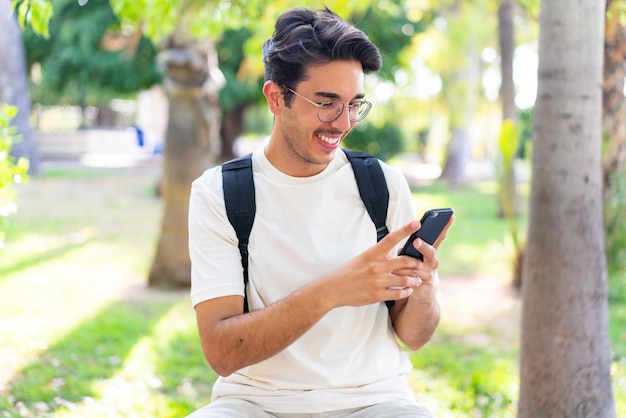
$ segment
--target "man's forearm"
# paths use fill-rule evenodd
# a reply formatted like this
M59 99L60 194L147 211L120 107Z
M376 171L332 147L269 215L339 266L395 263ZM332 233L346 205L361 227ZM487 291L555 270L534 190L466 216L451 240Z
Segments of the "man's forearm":
M330 308L316 293L316 283L312 284L265 308L242 315L237 315L220 320L209 329L200 329L203 349L208 362L219 375L226 376L244 367L257 363L273 356L282 351L306 332L326 314Z
M435 294L426 297L422 296L415 297L418 290L399 306L395 315L392 312L392 323L395 331L400 340L411 350L417 350L427 343L431 338L435 331L439 323L440 317L440 308ZM436 293L436 289L430 289L426 291Z

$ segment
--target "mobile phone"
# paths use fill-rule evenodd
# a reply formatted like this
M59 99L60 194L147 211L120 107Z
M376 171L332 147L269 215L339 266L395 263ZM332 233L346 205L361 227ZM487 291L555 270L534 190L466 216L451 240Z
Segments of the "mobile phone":
M433 209L425 212L420 222L421 224L421 228L410 236L400 252L400 255L406 255L423 260L423 255L413 247L413 241L418 238L431 245L435 242L449 221L453 214L453 210L450 208L442 208L440 209Z

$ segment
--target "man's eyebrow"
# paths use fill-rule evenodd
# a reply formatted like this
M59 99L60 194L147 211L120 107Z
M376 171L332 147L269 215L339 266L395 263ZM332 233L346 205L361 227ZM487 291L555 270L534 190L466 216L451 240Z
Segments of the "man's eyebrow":
M336 99L340 100L341 99L339 95L335 93L329 92L319 91L321 92L316 92L315 95L317 97L329 99ZM361 99L362 99L366 96L362 93L357 95L353 98L350 100Z

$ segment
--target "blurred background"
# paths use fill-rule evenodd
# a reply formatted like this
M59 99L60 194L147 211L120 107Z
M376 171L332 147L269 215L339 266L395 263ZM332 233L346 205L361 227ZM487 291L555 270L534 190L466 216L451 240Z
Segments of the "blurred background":
M343 146L372 153L405 173L420 213L434 207L454 207L457 219L440 251L442 323L430 345L410 356L416 368L410 380L418 400L428 405L438 417L515 417L519 387L521 288L530 192L533 120L538 74L539 0L444 0L326 1L254 0L250 1L0 0L0 389L0 417L181 417L209 402L215 374L203 360L188 294L190 269L187 248L187 212L190 183L206 169L264 145L273 123L262 94L261 46L278 15L292 6L328 7L363 30L380 49L385 63L381 72L366 77L366 95L375 107L347 138ZM603 60L602 180L613 387L618 414L626 416L626 222L624 91L626 40L626 10L620 1L607 1Z

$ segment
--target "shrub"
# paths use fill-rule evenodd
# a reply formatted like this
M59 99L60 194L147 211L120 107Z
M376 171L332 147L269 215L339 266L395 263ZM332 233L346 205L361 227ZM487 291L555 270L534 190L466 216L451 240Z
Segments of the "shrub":
M609 275L611 281L610 286L611 298L626 298L623 293L626 289L626 282L623 278L623 272L626 271L626 222L623 215L626 211L626 180L623 173L617 172L611 176L611 181L612 187L608 190L608 194L605 198L604 213L606 226L605 229L605 238L606 252Z
M359 124L355 128L346 138L344 142L345 147L354 150L368 152L385 161L400 153L404 150L404 137L398 126L391 123L387 123L381 127L377 127L371 124Z
M19 158L16 163L10 153L12 145L19 138L15 133L15 127L10 125L10 121L17 113L17 108L4 104L0 104L0 248L3 248L6 226L6 219L9 215L17 210L17 206L15 202L15 195L14 184L19 183L26 178L26 173L28 169L28 161L24 158Z

